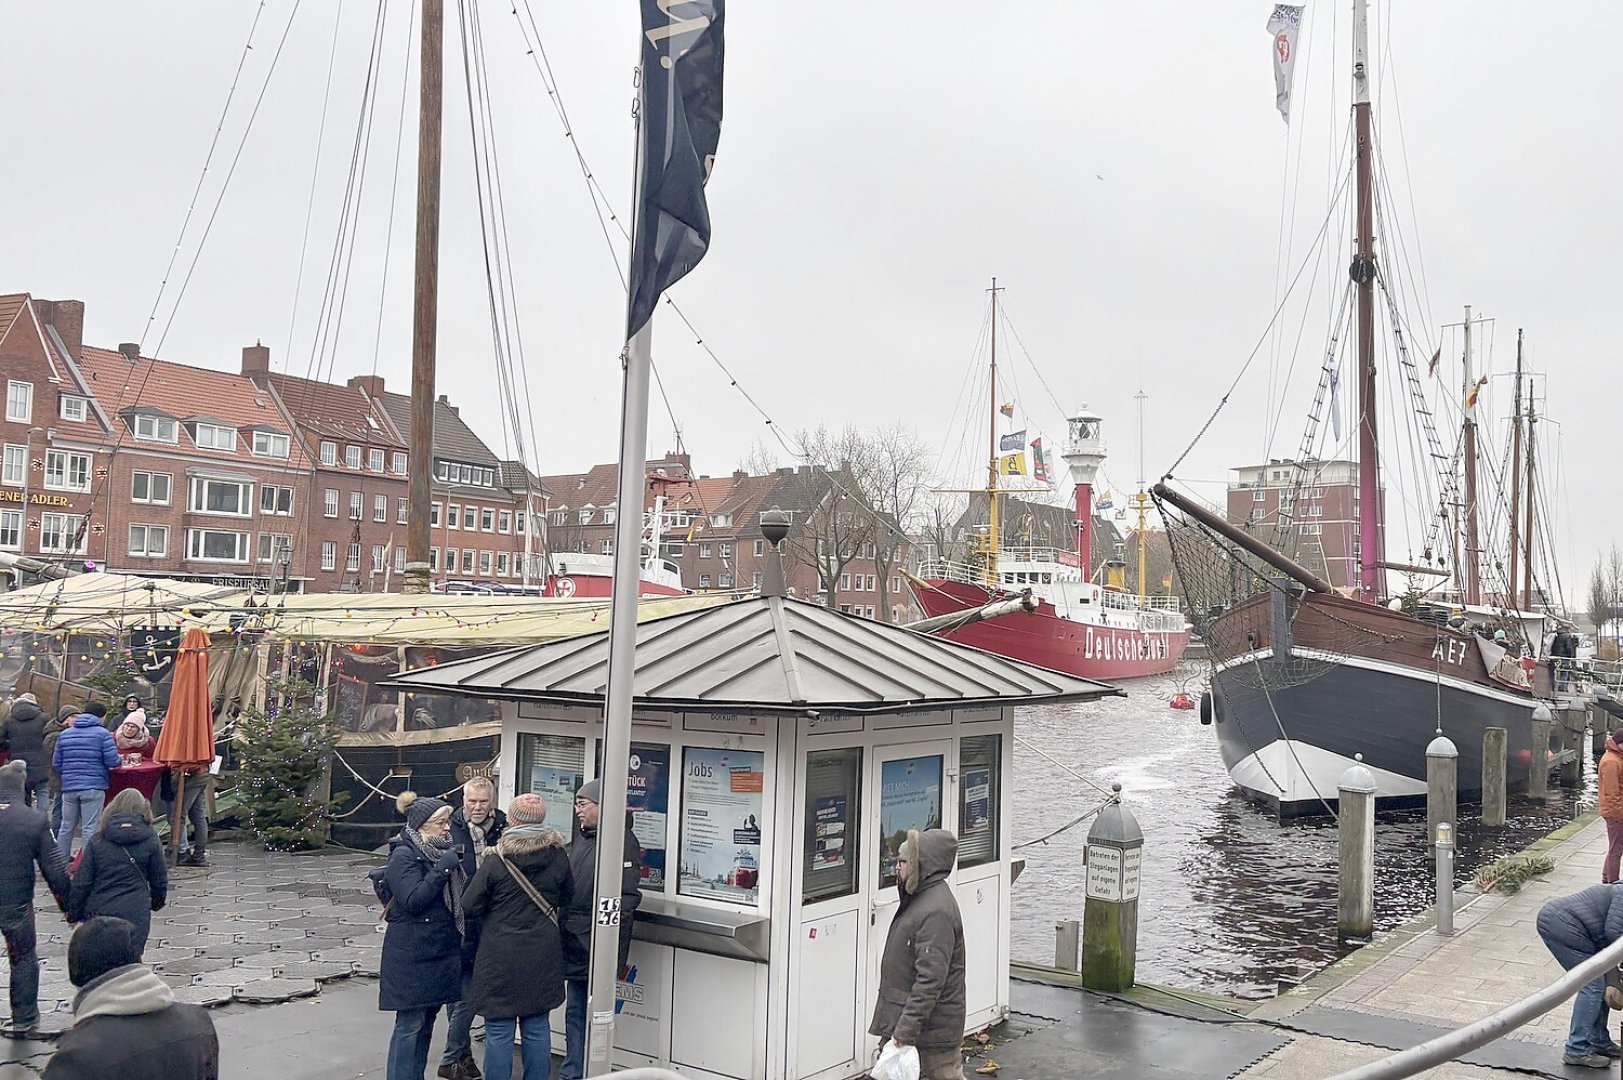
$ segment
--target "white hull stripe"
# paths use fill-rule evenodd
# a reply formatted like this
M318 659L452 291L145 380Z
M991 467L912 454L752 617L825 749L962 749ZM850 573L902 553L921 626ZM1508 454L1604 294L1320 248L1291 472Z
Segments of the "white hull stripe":
M1343 655L1315 649L1295 648L1291 654L1297 658L1321 660L1328 663L1346 665L1412 679L1433 687L1439 683L1450 688L1531 709L1539 700L1531 695L1519 695L1483 686L1472 681L1398 664L1355 655ZM1270 647L1245 653L1215 665L1215 671L1222 672L1234 667L1251 664L1253 660L1272 658L1273 652Z
M1338 783L1343 773L1357 762L1347 757L1307 743L1280 739L1243 759L1230 770L1230 776L1239 786L1285 804L1317 803L1321 798L1333 802L1338 799ZM1366 765L1377 781L1377 798L1385 799L1426 795L1425 781Z

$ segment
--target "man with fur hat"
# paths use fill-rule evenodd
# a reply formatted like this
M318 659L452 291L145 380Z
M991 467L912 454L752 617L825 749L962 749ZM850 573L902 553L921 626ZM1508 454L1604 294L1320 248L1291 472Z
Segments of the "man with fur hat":
M173 991L153 970L138 961L127 921L105 916L88 919L73 933L68 952L69 979L79 991L74 1001L74 1026L63 1035L43 1075L49 1080L219 1080L219 1040L206 1008L176 1001Z
M578 831L568 850L574 889L563 915L563 944L567 999L565 1019L566 1053L559 1080L582 1080L584 1066L591 931L594 923L600 791L600 782L592 779L577 791L574 802ZM618 966L622 971L628 961L634 915L641 901L640 882L641 849L633 833L631 817L628 812L622 847L622 887Z
M0 747L7 750L11 759L25 761L27 768L27 792L29 804L37 809L46 810L50 783L50 759L44 743L48 719L33 693L20 694L13 704L9 714L0 724Z
M957 859L957 839L943 828L924 831L910 830L899 850L896 868L900 905L889 930L881 960L879 997L868 1032L901 1047L915 1046L920 1057L920 1080L963 1080L961 1046L966 1016L965 949L961 916L948 880Z
M397 1014L387 1056L386 1080L423 1080L434 1023L440 1008L460 1000L463 915L460 899L467 882L450 836L451 805L441 800L407 791L398 796L396 803L406 823L392 843L385 878L390 896L384 915L386 927L380 967L379 1009Z
M10 1019L7 1032L14 1036L29 1034L37 1025L39 976L34 907L36 866L44 877L59 906L65 908L69 885L68 863L52 838L45 813L26 805L24 792L28 769L21 760L0 767L0 925L10 966Z
M471 778L462 788L462 805L450 816L451 841L461 857L464 877L470 882L487 853L495 851L507 822L505 815L493 806L494 786L487 777ZM437 1075L444 1080L481 1080L481 1073L472 1054L471 1026L474 1012L469 991L480 940L481 919L465 913L463 953L463 999L449 1008L447 1038Z

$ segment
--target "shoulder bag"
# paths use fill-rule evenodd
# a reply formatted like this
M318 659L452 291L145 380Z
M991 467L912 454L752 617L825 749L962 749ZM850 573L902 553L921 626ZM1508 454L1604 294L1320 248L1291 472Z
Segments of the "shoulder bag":
M559 922L556 910L534 887L523 873L500 852L495 852L496 855L510 874L547 919L557 928Z

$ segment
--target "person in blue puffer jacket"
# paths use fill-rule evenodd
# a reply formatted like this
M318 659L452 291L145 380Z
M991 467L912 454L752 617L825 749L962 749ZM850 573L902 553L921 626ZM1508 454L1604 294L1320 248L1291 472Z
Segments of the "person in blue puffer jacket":
M107 708L98 702L92 702L73 721L71 726L60 734L53 750L52 767L60 775L63 804L62 820L56 843L65 857L72 854L72 839L76 826L82 826L86 841L95 834L110 783L109 770L121 765L122 761L112 734L102 727Z
M1577 967L1623 937L1623 884L1594 885L1574 894L1549 900L1540 910L1535 924L1542 940L1564 971ZM1563 1056L1564 1065L1609 1069L1623 1051L1607 1032L1606 988L1609 981L1616 985L1615 970L1585 985L1577 994Z

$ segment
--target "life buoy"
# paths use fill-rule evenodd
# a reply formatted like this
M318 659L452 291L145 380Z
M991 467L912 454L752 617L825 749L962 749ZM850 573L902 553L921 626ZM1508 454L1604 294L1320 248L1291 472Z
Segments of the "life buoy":
M1170 704L1171 708L1179 710L1193 710L1196 706L1195 701L1188 694L1180 692L1172 697Z

